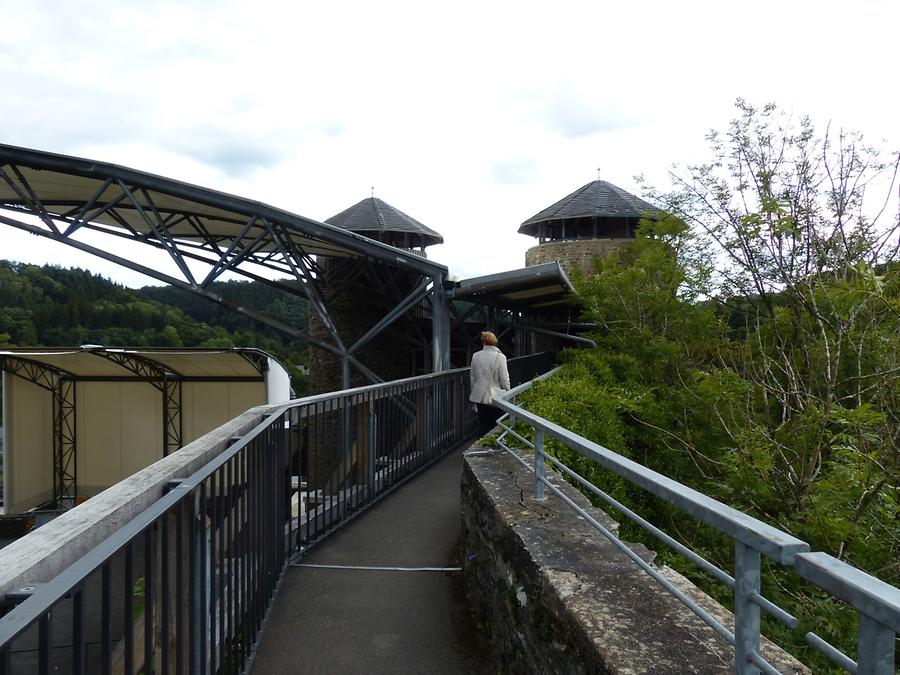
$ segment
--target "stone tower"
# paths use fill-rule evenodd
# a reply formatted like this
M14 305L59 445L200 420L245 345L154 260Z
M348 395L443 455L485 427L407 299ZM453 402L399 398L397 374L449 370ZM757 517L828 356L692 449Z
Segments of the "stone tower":
M318 256L317 262L323 282L325 298L331 319L346 345L351 345L371 328L422 280L417 275L370 260L351 260ZM396 208L373 196L365 199L324 222L424 257L426 246L443 243L442 236ZM405 319L398 321L355 354L366 366L386 380L408 377L425 372L427 368L428 351L415 344L413 338L421 333L430 334L430 322L424 331L416 323L430 321L424 310L414 307ZM310 351L310 393L328 392L342 388L341 362L338 357L318 349ZM328 342L328 333L315 312L310 311L310 335ZM370 383L357 372L352 373L352 386Z
M589 183L522 223L517 232L538 238L538 245L530 248L526 253L526 266L558 261L568 274L575 268L587 275L593 271L593 260L632 240L640 218L647 212L656 210L651 204L606 181L598 180Z

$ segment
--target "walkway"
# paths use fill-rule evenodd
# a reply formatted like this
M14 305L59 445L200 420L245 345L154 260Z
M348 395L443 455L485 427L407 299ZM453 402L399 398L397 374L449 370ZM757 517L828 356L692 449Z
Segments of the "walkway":
M460 533L459 493L462 451L457 450L420 474L312 550L299 564L344 566L339 569L298 567L288 568L272 608L253 669L254 675L269 674L326 673L330 675L404 673L455 674L484 672L487 664L479 658L477 641L464 608L459 573L424 571L383 571L346 569L353 566L402 567L458 567L457 545Z

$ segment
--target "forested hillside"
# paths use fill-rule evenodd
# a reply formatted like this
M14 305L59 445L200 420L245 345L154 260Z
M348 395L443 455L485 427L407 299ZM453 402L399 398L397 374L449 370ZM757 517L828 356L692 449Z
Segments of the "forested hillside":
M812 546L900 586L900 279L898 272L900 217L886 205L899 160L867 147L857 134L817 135L806 120L791 120L771 106L758 110L739 101L740 117L721 135L711 134L713 157L708 164L687 168L672 193L655 195L669 212L643 222L635 243L597 263L595 274L577 280L587 320L596 324L597 349L570 352L561 374L536 386L524 399L529 408L576 432L807 541ZM857 615L785 568L765 561L763 593L801 619L802 630L791 632L767 617L767 630L820 672L836 670L802 641L803 632L810 629L852 655L856 650ZM613 496L723 568L733 569L734 543L614 475L550 441L549 446ZM623 536L658 548L663 560L685 572L729 605L732 591L710 580L635 527L623 526ZM872 211L865 209L863 196L882 180Z
M289 337L186 291L168 287L147 287L138 290L125 288L87 270L31 265L0 260L0 347L69 347L87 344L136 347L196 347L211 348L256 347L275 355L289 371L297 395L306 394L306 378L300 367L307 363L307 348ZM274 316L300 330L306 327L306 303L301 299L273 289L261 283L229 281L213 284L213 290L228 299Z

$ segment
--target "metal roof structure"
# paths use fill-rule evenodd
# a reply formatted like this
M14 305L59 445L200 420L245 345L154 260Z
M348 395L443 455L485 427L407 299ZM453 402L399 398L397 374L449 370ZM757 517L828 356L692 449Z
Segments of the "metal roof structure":
M556 309L572 303L574 291L570 281L557 261L534 266L462 280L448 294L451 300L464 300L480 304L516 309L526 309L531 312L539 312Z
M606 181L596 180L585 185L522 223L518 230L519 233L538 237L540 224L551 221L586 218L625 218L638 219L647 212L656 210L653 205Z
M69 237L82 227L125 237L142 239L170 252L181 268L185 258L205 261L214 266L210 276L216 279L230 262L246 260L289 274L292 269L283 249L292 249L304 255L362 256L410 267L421 272L446 271L444 267L334 226L291 213L262 203L114 164L0 144L0 206L14 210L34 212L55 235ZM177 240L186 250L172 250L172 240Z
M0 144L0 223L77 248L164 282L203 296L343 359L344 385L349 386L349 370L352 365L374 383L382 380L354 355L353 346L345 343L329 313L325 275L318 256L345 261L369 277L374 298L388 309L402 305L410 309L409 294L420 295L424 283L434 325L428 344L436 370L445 367L448 362L441 324L447 320L442 284L448 269L408 250L400 249L336 226L300 216L266 204L113 164ZM226 270L307 298L326 329L326 339L315 338L275 318L227 301L210 288ZM164 251L177 266L178 275L165 273L140 260L113 254L117 238L139 243ZM394 289L390 281L399 269L422 281L413 284L414 289ZM109 244L100 248L79 239L85 230L108 236ZM204 264L203 275L195 274L199 263ZM278 277L300 282L289 285Z
M416 253L359 234L400 231L429 244L444 241L439 234L377 198L366 199L323 223L262 203L118 165L0 144L0 223L82 250L218 303L340 358L343 388L349 387L351 366L373 383L384 380L360 359L361 348L398 319L406 321L433 370L449 367L451 311L444 284L448 269ZM561 270L543 266L462 281L454 292L474 303L536 313L565 303L571 287ZM226 271L307 298L325 332L313 336L274 317L224 299L211 286ZM346 338L350 331L338 328L328 307L352 280L362 280L368 294L352 300L375 304L380 317L360 337ZM127 257L115 253L115 242L125 240L142 244L168 254L178 272L164 273L140 256ZM84 232L103 235L108 241L102 247L84 241ZM423 331L416 323L431 318L431 331Z
M326 223L351 231L365 234L372 233L401 233L415 235L421 238L423 247L444 242L441 235L410 216L380 199L373 196L362 200L356 204L336 215L326 219Z

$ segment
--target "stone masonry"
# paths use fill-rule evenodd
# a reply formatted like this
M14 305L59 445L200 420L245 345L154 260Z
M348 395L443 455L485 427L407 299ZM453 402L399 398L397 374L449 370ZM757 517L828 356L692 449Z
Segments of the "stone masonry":
M532 499L533 475L507 454L475 445L465 454L461 490L463 529L464 585L478 625L486 632L496 670L507 675L518 673L584 674L589 673L685 673L724 674L733 672L733 648L554 494L539 502ZM659 566L660 573L732 630L733 616L672 569ZM557 487L613 533L618 525L576 490L558 477ZM801 664L768 642L762 648L763 655L782 673L808 673ZM652 562L654 554L641 545L629 546L645 561Z
M540 244L527 250L525 262L527 267L551 262L559 261L565 272L569 275L575 269L586 275L594 273L593 260L606 256L609 252L634 241L630 238L615 238L613 239L591 239L567 241L556 241Z

